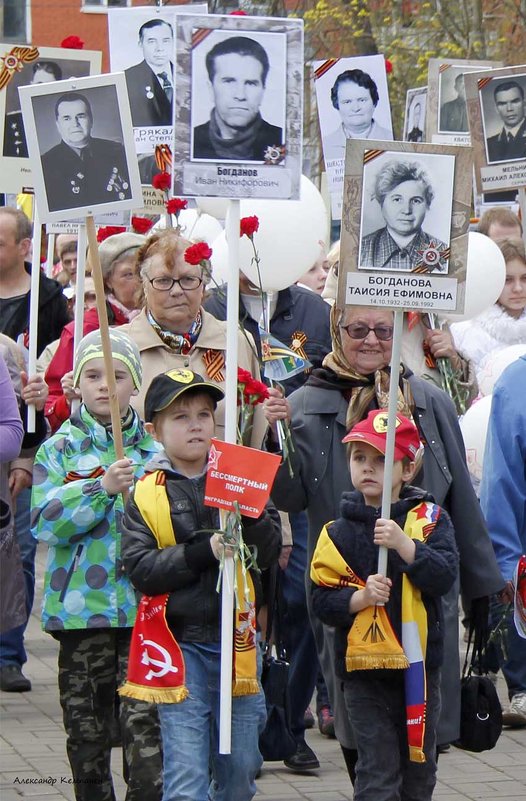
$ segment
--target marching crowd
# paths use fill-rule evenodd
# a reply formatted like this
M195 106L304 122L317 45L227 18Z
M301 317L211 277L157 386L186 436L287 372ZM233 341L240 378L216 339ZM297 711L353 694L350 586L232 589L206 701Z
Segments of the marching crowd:
M254 408L250 446L283 455L280 425L289 426L294 447L282 461L267 505L258 519L240 516L244 542L252 548L252 562L238 577L234 632L231 754L219 754L220 567L236 548L221 532L218 511L204 504L204 487L211 437L225 437L226 286L212 288L210 261L190 259L192 244L176 229L112 235L99 244L124 457L117 457L94 287L86 277L83 336L75 353L71 298L76 294L76 241L57 241L56 281L40 273L37 374L26 374L32 229L23 211L0 206L0 415L1 591L0 690L29 693L23 632L33 603L37 541L48 546L41 625L58 643L58 686L70 765L78 801L113 801L110 748L122 745L128 801L251 801L263 760L257 742L266 720L259 641L269 594L269 573L278 571L284 603L284 638L289 660L290 723L297 750L284 761L289 770L309 773L320 765L305 739L314 693L319 729L341 747L356 801L429 801L435 785L438 755L458 739L460 702L459 599L467 622L506 620L507 648L494 641L487 652L486 671L502 671L511 701L503 716L505 726L526 726L526 643L513 623L513 570L526 545L526 422L522 390L526 392L526 355L506 369L495 386L479 500L468 466L456 407L441 385L438 359L446 358L471 402L477 403L479 375L499 350L526 343L526 256L519 217L499 207L485 213L477 229L498 243L506 264L506 283L496 303L470 321L431 328L425 313L405 321L398 392L390 519L381 516L394 312L382 308L335 305L340 247L320 245L319 259L297 283L271 295L265 310L259 288L240 275L238 365L257 379L262 375L261 326L313 365L278 388L268 387L266 401ZM133 678L140 650L133 640L134 623L150 614L156 619L156 635L169 651L177 677L172 687L145 688ZM388 551L385 575L377 567L379 546ZM151 596L162 598L158 609L143 606ZM35 406L35 431L27 423L30 406Z

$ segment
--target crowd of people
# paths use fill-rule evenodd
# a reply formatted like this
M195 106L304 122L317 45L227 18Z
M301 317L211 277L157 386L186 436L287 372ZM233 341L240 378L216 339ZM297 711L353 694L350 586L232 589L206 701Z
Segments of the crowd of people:
M34 601L36 541L47 544L41 625L58 643L58 686L70 765L78 801L114 799L110 757L114 744L122 745L128 801L251 801L262 762L257 741L266 721L259 643L268 596L268 571L278 569L285 606L284 639L288 654L291 725L297 751L283 761L289 770L306 774L319 768L319 759L305 740L314 694L320 732L338 741L358 801L390 801L396 797L432 799L438 756L458 739L460 702L459 597L469 620L507 621L507 649L493 642L485 668L505 676L510 702L503 715L506 726L526 726L526 641L517 635L513 620L513 570L526 547L524 462L526 426L519 388L526 384L526 358L516 360L495 385L480 503L468 469L457 409L441 383L437 360L444 357L475 403L481 371L499 350L526 342L526 256L519 217L504 209L490 210L480 221L479 230L499 244L506 266L506 283L495 305L465 323L435 326L422 313L405 321L399 377L390 519L381 517L394 312L369 306L336 307L339 243L329 250L319 241L319 258L297 283L262 300L260 289L241 273L237 364L255 379L263 377L262 328L311 364L279 388L269 385L264 402L254 407L250 446L282 455L281 425L289 424L293 446L281 463L268 502L258 519L241 516L239 526L253 559L238 577L238 606L233 619L234 652L231 754L218 753L221 600L216 587L224 559L238 553L221 531L218 510L203 503L210 439L225 436L226 309L228 286L211 288L211 262L188 257L194 244L175 229L159 229L147 236L126 232L112 235L99 244L123 451L116 452L104 353L93 286L86 277L83 337L74 351L74 324L67 289L76 290L77 242L69 237L57 241L56 280L41 274L36 375L27 374L32 225L21 210L0 206L0 435L1 571L0 689L5 692L31 692L23 634ZM137 678L141 652L134 639L138 626L152 618L174 665L174 684L147 688ZM406 726L408 697L420 712L426 727ZM380 545L389 550L385 575L376 567ZM34 432L26 421L29 404L37 410ZM373 625L381 637L366 636Z

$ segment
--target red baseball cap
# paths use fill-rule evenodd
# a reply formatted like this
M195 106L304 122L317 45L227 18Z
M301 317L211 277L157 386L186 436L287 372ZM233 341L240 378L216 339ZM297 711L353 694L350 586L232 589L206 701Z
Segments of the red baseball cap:
M366 442L385 455L386 446L388 415L387 409L370 411L365 419L356 424L343 439L342 443L353 442ZM400 414L396 414L396 422L394 456L395 460L400 460L406 457L414 461L421 445L419 433L413 422Z

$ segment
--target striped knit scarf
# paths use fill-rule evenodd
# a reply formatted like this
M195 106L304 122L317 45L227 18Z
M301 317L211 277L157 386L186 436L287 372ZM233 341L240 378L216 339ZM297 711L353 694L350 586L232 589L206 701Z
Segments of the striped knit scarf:
M130 648L127 681L119 690L119 694L155 703L179 703L189 695L185 683L185 668L183 654L168 626L166 619L166 606L169 594L152 597L144 596L140 602ZM233 672L233 696L257 694L259 690L256 660L256 629L255 592L251 576L247 570L248 600L244 595L238 599L235 615ZM134 492L134 500L140 513L154 535L159 548L165 548L176 544L165 483L166 479L163 470L144 475L137 483ZM245 587L241 561L236 560L237 587Z
M395 635L384 607L369 607L357 613L347 638L346 671L377 669L405 669L404 675L409 753L410 761L425 762L423 747L425 730L426 694L425 660L427 641L427 614L418 589L412 585L405 573L402 578L402 647ZM348 587L363 588L365 583L344 560L331 539L325 526L321 533L312 559L310 575L313 582L319 586L334 588ZM413 539L425 541L432 532L440 515L440 509L437 505L424 501L407 513L404 532Z

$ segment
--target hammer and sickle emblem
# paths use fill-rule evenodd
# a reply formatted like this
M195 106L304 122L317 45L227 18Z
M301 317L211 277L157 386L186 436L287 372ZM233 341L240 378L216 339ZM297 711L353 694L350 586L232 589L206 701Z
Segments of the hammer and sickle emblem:
M148 680L165 676L168 672L177 673L179 669L173 665L169 651L154 641L148 640L143 640L143 644L145 647L142 654L141 663L145 665L151 665L161 669L157 672L152 669L149 670L145 677ZM157 649L163 658L163 661L151 657L148 652L147 646Z

